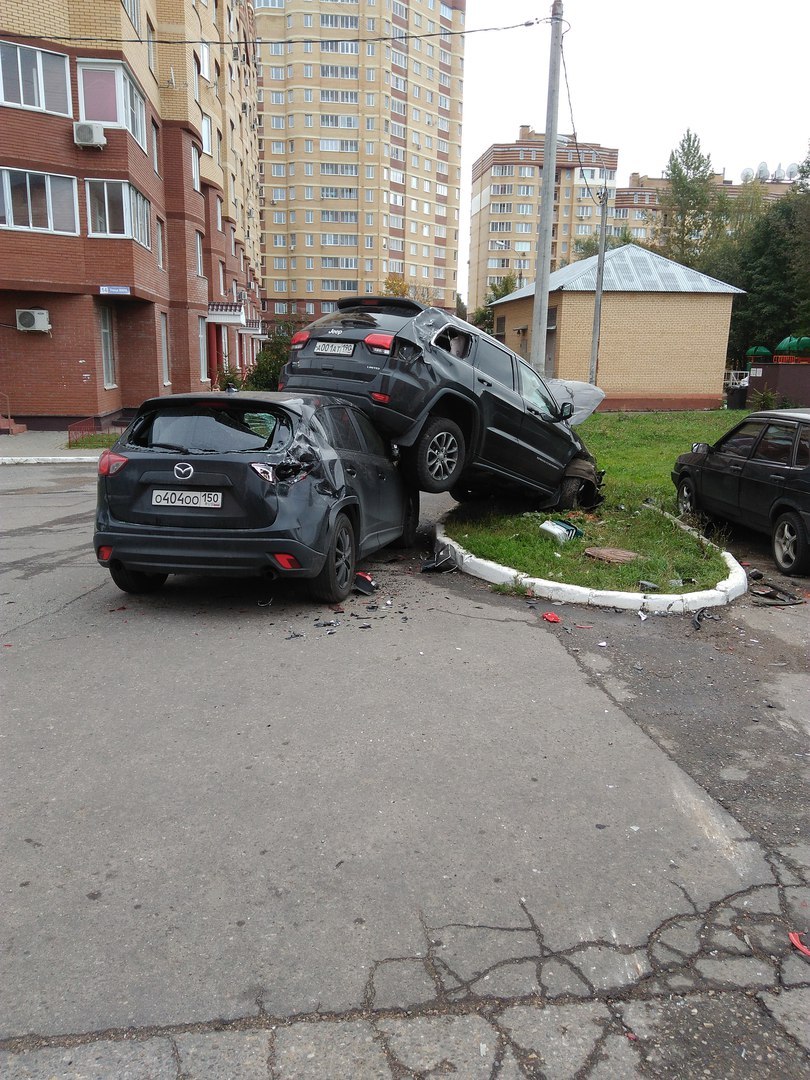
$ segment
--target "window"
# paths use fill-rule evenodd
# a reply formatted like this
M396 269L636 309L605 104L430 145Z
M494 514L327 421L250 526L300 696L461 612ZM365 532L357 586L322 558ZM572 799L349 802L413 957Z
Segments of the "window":
M163 386L167 386L171 384L168 325L168 314L162 311L159 316L160 328L161 353Z
M199 366L200 381L205 382L209 381L208 364L207 318L199 316L198 321ZM225 356L227 349L227 328L223 332L223 356Z
M152 160L153 168L156 174L160 174L160 130L157 124L153 121L151 125L152 133Z
M216 219L218 231L223 232L223 199L217 195L216 204Z
M204 238L202 232L196 231L195 234L196 272L199 277L204 277L204 255L203 246Z
M198 192L201 190L200 181L200 150L196 145L192 145L191 150L192 172L192 179L193 189Z
M112 308L103 304L100 308L100 330L104 389L113 389L116 385L116 375L113 316Z
M155 31L150 20L147 17L147 57L149 69L154 75L156 68L156 50Z
M132 238L146 248L151 248L150 228L151 204L137 189L125 182L119 181L87 180L88 235L95 237L121 237Z
M122 64L81 62L78 69L81 119L100 122L108 126L125 127L142 147L146 150L146 113L144 100L127 69Z
M0 171L0 228L33 230L78 235L77 191L75 178L59 175L4 169Z
M511 355L482 338L479 342L475 358L475 364L478 369L509 388L514 390L514 376Z
M765 429L753 455L753 460L763 460L773 464L787 465L790 463L791 455L796 429L782 424L769 424Z
M556 419L558 415L556 404L550 391L541 378L530 368L523 364L519 364L520 377L522 394L526 399L539 407L541 411L551 418Z
M71 115L67 56L12 44L8 42L0 42L0 104L57 113L63 115Z
M212 118L203 113L201 125L202 147L203 153L212 156Z
M122 0L123 6L136 30L140 31L140 0Z
M156 218L155 244L157 264L161 269L165 268L164 239L164 223L160 218Z

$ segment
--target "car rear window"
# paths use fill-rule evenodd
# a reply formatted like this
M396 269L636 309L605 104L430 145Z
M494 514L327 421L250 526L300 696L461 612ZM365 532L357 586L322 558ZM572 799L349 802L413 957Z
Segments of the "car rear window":
M173 450L184 452L251 452L283 449L292 439L292 423L289 415L280 410L217 402L216 404L190 404L152 410L136 418L126 438L128 444L142 448Z

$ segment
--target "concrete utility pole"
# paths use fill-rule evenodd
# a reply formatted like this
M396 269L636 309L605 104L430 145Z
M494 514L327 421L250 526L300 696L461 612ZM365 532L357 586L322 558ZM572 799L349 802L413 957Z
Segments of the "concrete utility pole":
M597 194L601 211L601 217L597 263L594 306L594 316L589 374L589 382L596 386L598 365L598 354L601 324L601 312L606 240L608 189L606 185Z
M540 213L537 267L532 325L531 365L542 375L552 376L553 372L549 371L546 352L549 286L556 169L558 108L563 15L563 0L554 0L551 10L551 39L548 86L546 126L543 154L542 179L542 193Z

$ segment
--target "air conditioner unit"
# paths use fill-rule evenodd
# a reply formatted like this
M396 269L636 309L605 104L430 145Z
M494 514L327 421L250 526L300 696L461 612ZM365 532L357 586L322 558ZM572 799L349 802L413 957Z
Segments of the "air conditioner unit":
M78 146L92 148L101 148L107 145L107 141L104 132L104 128L102 124L93 122L76 122L73 129L74 137L74 143Z
M232 50L232 60L238 60L240 55L240 50L238 45L233 45Z
M41 332L49 332L51 328L49 315L49 311L44 309L16 309L16 326L18 330L28 332L32 331Z
M241 104L241 108L242 114L246 114L248 113L248 109L249 107L247 102L243 101Z

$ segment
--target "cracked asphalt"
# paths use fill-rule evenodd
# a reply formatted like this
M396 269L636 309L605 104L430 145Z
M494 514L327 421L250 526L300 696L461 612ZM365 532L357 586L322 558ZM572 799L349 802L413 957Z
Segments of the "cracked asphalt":
M810 945L810 845L807 838L808 607L763 608L745 597L696 630L691 619L553 605L562 622L543 622L544 603L500 596L463 576L419 574L422 552L380 554L369 566L381 587L373 597L353 596L339 612L309 603L293 590L245 583L174 581L158 597L126 598L97 567L89 549L94 486L93 467L71 465L0 469L5 536L2 581L3 711L0 733L2 939L0 943L0 1076L12 1078L424 1078L805 1077L810 1071L810 961L787 936L796 931ZM777 581L753 540L745 554ZM442 499L425 500L425 524L442 509Z

